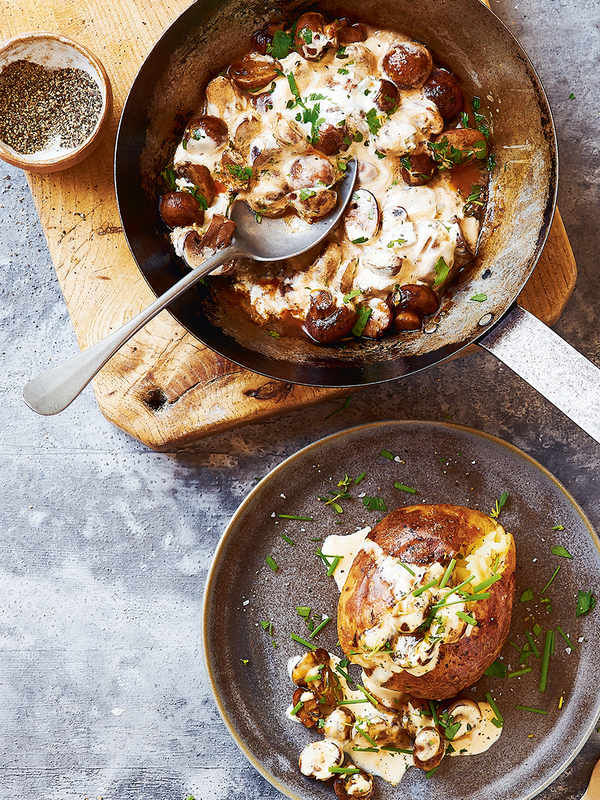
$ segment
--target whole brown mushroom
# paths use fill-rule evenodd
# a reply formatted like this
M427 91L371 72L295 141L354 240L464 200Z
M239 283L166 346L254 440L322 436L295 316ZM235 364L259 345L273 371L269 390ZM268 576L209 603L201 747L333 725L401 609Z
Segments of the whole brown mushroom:
M277 78L282 69L280 62L268 56L264 56L259 53L251 53L236 61L229 66L228 73L231 79L239 89L249 92L255 92L265 87Z
M431 73L433 62L431 54L425 46L417 42L407 41L394 43L383 58L383 68L388 77L401 89L421 88Z
M311 293L311 304L305 320L305 331L317 342L323 344L330 344L341 339L350 333L356 321L357 314L355 310L347 305L338 306L330 292L326 290L316 290Z
M202 225L204 221L204 211L199 202L190 192L180 192L175 191L168 192L161 196L159 203L159 212L161 217L167 226L171 228L182 227L193 225Z
M216 147L220 147L227 143L228 135L228 129L226 123L218 117L207 115L201 115L192 118L186 127L183 138L186 145L192 140L200 141L204 139L208 139L212 141Z
M401 167L401 174L404 181L407 185L414 186L422 186L428 184L437 173L438 168L433 158L426 152L420 152L404 156L400 159Z
M430 75L423 87L423 92L428 99L435 103L441 115L446 122L450 121L457 117L464 109L465 105L463 93L457 79L452 73L445 69L435 69Z
M358 797L361 800L371 800L375 790L375 783L373 777L368 773L361 769L356 772L349 774L338 774L334 780L334 789L335 793L340 800L353 800Z

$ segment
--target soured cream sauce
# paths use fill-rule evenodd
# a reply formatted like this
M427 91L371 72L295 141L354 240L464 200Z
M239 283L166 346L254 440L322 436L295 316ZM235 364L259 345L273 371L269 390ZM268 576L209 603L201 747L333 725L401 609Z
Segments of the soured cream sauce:
M380 79L385 79L381 61L392 43L408 38L391 31L376 30L363 42L346 46L344 59L329 49L321 61L307 61L295 52L280 60L283 74L271 83L268 111L255 111L248 96L237 90L227 77L219 76L208 85L205 113L222 118L228 125L230 140L242 139L256 182L249 191L238 193L256 210L269 209L270 198L283 196L289 189L290 166L298 156L314 152L306 138L311 136L311 124L298 119L300 110L289 82L292 75L305 107L333 126L346 121L354 139L347 150L326 160L334 167L337 180L342 176L338 166L350 155L359 159L358 188L367 190L375 196L381 221L375 235L359 236L352 243L342 229L331 236L324 253L311 252L290 262L279 273L279 286L257 283L257 276L269 268L241 260L235 267L234 286L248 297L252 313L260 320L281 319L283 314L303 320L310 305L310 293L316 289L328 289L340 305L349 292L359 292L369 300L386 298L396 285L421 283L441 289L454 277L455 252L459 243L475 252L480 225L475 217L465 215L464 208L471 184L480 177L478 169L467 169L462 177L441 172L425 186L408 186L401 178L401 158L443 130L443 121L435 105L419 90L401 91L398 107L389 117L373 105ZM173 164L192 161L206 166L213 172L218 167L227 143L219 147L209 137L178 145ZM227 192L220 193L206 213L205 228L214 214L225 214L231 198ZM183 242L190 228L176 228L171 237L177 253L183 256ZM436 265L441 257L450 270L445 281L436 280ZM330 187L316 183L305 190L319 192ZM179 188L185 188L186 180L179 178ZM252 138L244 141L243 132L250 132Z

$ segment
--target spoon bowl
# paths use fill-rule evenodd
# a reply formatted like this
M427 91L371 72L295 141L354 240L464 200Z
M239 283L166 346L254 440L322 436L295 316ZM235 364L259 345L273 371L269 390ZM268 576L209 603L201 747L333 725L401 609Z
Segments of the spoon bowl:
M348 163L344 177L339 187L336 207L326 216L312 224L304 223L296 218L263 218L259 224L253 211L244 203L238 201L233 205L231 218L237 225L230 244L193 269L134 318L112 334L68 361L35 377L26 384L23 391L23 400L35 412L45 416L56 414L68 407L112 356L139 330L172 302L202 278L230 260L244 256L259 261L276 261L300 255L321 242L339 221L353 193L357 170L357 160L351 159Z

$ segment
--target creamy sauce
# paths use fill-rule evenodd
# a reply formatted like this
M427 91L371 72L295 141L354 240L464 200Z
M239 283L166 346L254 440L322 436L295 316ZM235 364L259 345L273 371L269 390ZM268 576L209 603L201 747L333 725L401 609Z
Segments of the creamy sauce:
M295 51L280 60L282 74L259 92L269 92L267 108L258 112L253 106L249 94L242 92L225 76L216 77L207 87L205 113L222 119L228 126L228 140L219 146L207 136L178 145L173 164L199 163L218 175L223 169L221 158L233 148L253 170L252 187L234 190L259 214L272 216L299 206L290 200L292 189L304 199L330 190L341 179L340 161L355 156L360 164L357 187L374 195L380 221L353 240L340 229L329 237L323 254L309 254L309 261L289 261L280 271L275 282L259 282L266 268L241 259L234 268L233 286L247 297L253 315L262 323L281 318L285 313L303 321L310 306L311 291L326 288L340 307L350 292L364 301L383 300L399 285L421 283L440 292L454 277L457 246L475 253L480 225L475 217L465 215L465 203L470 189L460 188L447 171L441 171L425 186L408 186L401 177L401 158L414 152L443 130L444 122L435 104L420 89L400 90L398 104L389 116L374 104L385 75L381 61L392 44L407 38L391 31L373 30L365 41L346 46L346 58L338 57L334 49L328 49L321 60L307 62ZM335 128L347 125L349 146L336 156L316 155L331 166L328 181L306 178L299 187L292 178L292 166L298 157L314 153L309 140L316 135L316 119ZM231 196L226 190L207 209L203 231L215 213L222 214ZM192 227L174 229L171 236L176 252L185 258L182 242ZM319 52L327 45L327 39L315 34L314 45ZM440 257L450 269L444 277L439 274ZM187 186L186 180L178 179L179 189Z

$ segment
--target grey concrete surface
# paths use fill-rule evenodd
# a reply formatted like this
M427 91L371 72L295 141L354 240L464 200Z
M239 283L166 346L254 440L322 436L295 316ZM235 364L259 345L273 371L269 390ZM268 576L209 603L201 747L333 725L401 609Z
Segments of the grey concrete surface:
M301 447L335 431L376 419L450 420L499 436L527 452L555 474L581 505L596 529L600 531L599 446L491 356L480 353L389 385L370 388L355 395L346 410L327 416L342 404L338 400L205 440L181 452L155 454L111 425L100 414L90 387L64 414L49 418L36 417L20 400L22 385L55 358L76 354L76 342L23 173L2 163L0 167L0 392L3 420L0 432L0 798L43 800L102 797L106 800L218 800L281 797L241 756L217 714L203 669L200 618L204 583L215 546L231 514L259 477ZM578 285L555 330L600 366L600 232L598 227L600 158L600 2L594 0L492 0L492 7L524 45L545 85L557 125L560 149L560 207L578 263ZM596 731L567 771L539 796L545 800L579 799L600 752L600 736Z

